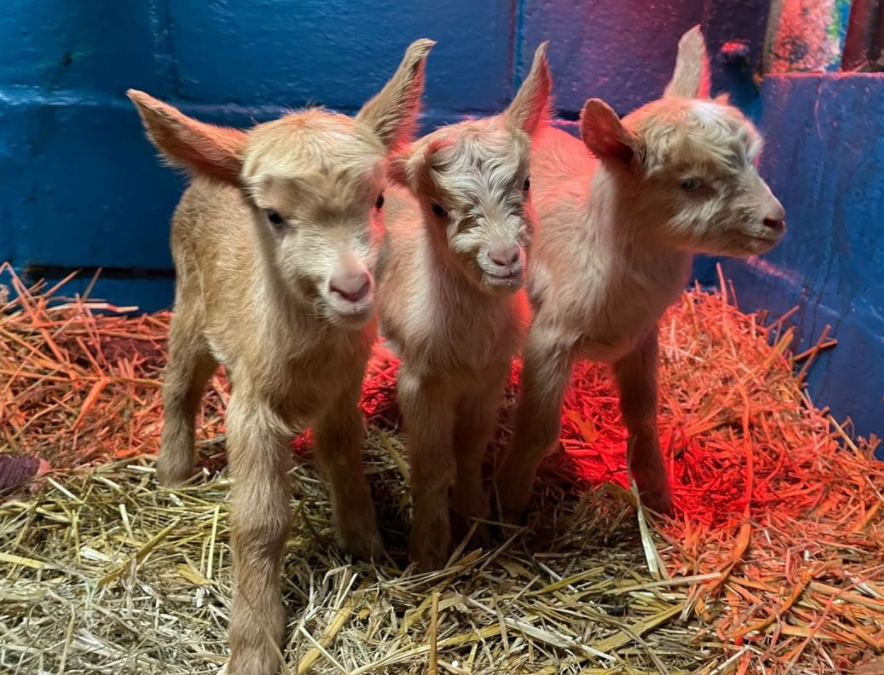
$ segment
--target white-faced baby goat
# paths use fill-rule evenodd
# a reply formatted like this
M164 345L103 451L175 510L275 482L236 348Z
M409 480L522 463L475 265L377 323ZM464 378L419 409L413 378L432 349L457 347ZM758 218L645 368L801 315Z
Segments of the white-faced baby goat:
M489 504L481 479L482 456L492 434L511 362L524 333L526 303L519 293L534 219L529 197L529 141L547 110L549 86L544 44L537 51L531 71L508 110L497 116L444 127L421 139L391 161L392 174L411 191L388 190L388 257L379 300L382 332L403 360L398 377L398 399L407 430L414 500L414 520L411 536L410 554L422 569L436 569L445 563L450 541L449 492L453 487L453 509L461 523L488 516Z
M751 123L737 110L720 100L708 100L708 63L703 36L697 27L681 38L675 73L662 99L647 105L621 120L603 101L588 100L581 116L582 143L563 131L547 128L538 134L531 153L534 201L540 220L529 275L529 296L536 314L525 346L520 399L511 449L497 475L497 489L505 519L520 519L529 498L537 465L559 437L561 408L574 361L583 358L611 363L620 393L622 417L630 434L628 466L645 504L660 512L671 511L671 490L659 443L656 423L658 342L657 321L668 306L680 296L687 281L694 252L741 256L767 252L784 234L784 209L755 170L762 143Z
M170 358L164 384L165 421L157 476L163 485L179 484L193 473L194 419L206 381L221 362L232 380L232 396L227 416L227 441L232 477L232 541L236 582L230 625L231 675L266 675L277 671L284 619L279 586L282 551L289 532L291 440L295 427L312 423L315 454L329 480L334 521L341 546L356 556L369 557L381 549L370 492L359 461L364 422L357 406L366 363L376 334L375 281L383 239L383 197L387 156L411 140L423 89L425 60L433 42L421 39L410 46L394 78L353 118L316 109L293 113L245 132L203 124L140 92L130 91L150 138L171 164L189 169L193 178L176 211L172 228L172 246L177 275L175 310L169 337Z

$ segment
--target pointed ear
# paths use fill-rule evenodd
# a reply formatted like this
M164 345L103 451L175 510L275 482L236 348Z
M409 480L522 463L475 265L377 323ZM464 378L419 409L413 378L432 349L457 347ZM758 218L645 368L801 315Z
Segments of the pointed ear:
M601 160L618 160L630 167L634 157L641 155L641 142L634 134L625 128L616 113L605 103L598 99L591 99L586 102L582 112L580 126L581 136L588 149Z
M664 93L664 97L703 98L709 98L710 90L710 64L703 35L698 24L683 35L679 42L677 59L673 76Z
M552 83L546 53L548 42L542 42L535 52L531 69L512 102L506 111L506 115L513 125L520 128L528 134L532 136L542 122L550 117L551 95Z
M395 74L379 93L363 106L356 119L374 130L389 151L394 151L409 142L412 138L421 106L421 98L424 88L424 74L426 57L436 42L426 39L421 39L414 42L409 46L401 63Z
M142 92L129 89L127 94L137 108L149 139L172 165L191 170L227 183L238 185L242 162L242 156L247 136L243 131L203 123L186 116L175 108Z

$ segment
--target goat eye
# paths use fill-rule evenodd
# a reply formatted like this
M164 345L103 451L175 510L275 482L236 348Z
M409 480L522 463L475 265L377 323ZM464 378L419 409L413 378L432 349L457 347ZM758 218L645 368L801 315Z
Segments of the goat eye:
M384 196L382 192L381 194L379 194L376 201L375 206L376 209L380 209L383 207L384 203Z
M432 208L433 213L438 217L442 218L447 215L446 211L437 203L433 203Z
M682 189L688 192L692 192L697 190L701 188L703 184L701 180L697 178L690 178L683 181L681 185Z
M523 189L524 192L528 192L530 189L530 179L526 178L524 182Z
M282 227L285 223L285 219L277 212L273 210L267 209L266 214L268 220L274 227L278 229Z

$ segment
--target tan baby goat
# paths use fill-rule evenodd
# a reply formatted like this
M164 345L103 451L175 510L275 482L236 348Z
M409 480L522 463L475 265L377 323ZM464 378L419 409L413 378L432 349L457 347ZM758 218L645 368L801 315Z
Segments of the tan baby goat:
M497 478L497 490L506 519L519 519L527 503L538 463L559 437L561 408L574 361L586 358L613 364L624 422L630 434L629 468L645 504L664 513L672 508L671 492L657 434L657 400L658 318L685 288L694 252L739 256L763 253L780 241L785 229L783 208L755 169L762 142L749 120L722 100L708 100L708 61L702 35L697 27L681 38L675 73L662 99L647 105L621 120L606 104L596 99L586 102L581 121L582 143L564 132L547 127L537 136L532 151L533 200L540 219L529 275L529 295L536 314L525 346L520 398L512 445Z
M383 198L387 156L409 142L419 110L424 81L424 62L433 42L421 39L410 46L394 78L353 118L314 109L294 113L246 132L202 124L141 92L130 91L150 138L171 164L188 169L193 176L173 219L172 245L177 275L175 311L170 334L170 357L164 387L165 421L157 473L161 484L174 485L187 479L193 471L194 419L206 381L221 362L229 371L233 388L227 419L227 440L233 483L232 496L233 547L236 585L231 615L229 672L233 675L266 675L277 671L284 618L280 592L280 566L290 520L290 442L296 426L312 422L315 453L329 480L335 526L343 549L365 558L381 550L370 491L359 462L364 423L357 406L365 367L375 335L375 282L383 238Z
M520 290L534 221L530 198L529 161L530 140L548 108L549 80L544 44L537 51L531 71L507 111L497 116L444 127L419 140L392 160L391 172L409 191L389 189L387 220L389 239L388 258L379 298L382 332L403 359L398 378L398 399L407 429L414 499L414 519L410 546L412 558L425 570L444 565L450 544L449 491L453 491L452 508L462 526L471 518L488 518L489 504L481 478L482 457L492 435L511 362L523 338L526 307Z

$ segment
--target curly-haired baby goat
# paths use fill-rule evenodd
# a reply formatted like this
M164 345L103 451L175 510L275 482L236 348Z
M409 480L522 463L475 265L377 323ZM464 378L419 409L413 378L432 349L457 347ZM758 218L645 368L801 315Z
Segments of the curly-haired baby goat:
M165 485L182 482L192 474L194 419L204 386L219 362L227 367L234 388L227 416L227 443L234 482L232 492L233 551L236 587L230 619L231 675L266 675L277 671L284 620L279 581L283 547L289 531L291 440L295 426L312 422L316 457L329 478L334 522L343 549L366 558L381 549L370 491L359 462L363 423L357 406L365 366L375 334L375 280L383 239L383 198L386 157L409 141L419 111L425 60L433 42L421 39L410 46L394 78L353 118L316 109L294 113L244 132L202 124L141 92L130 91L150 138L171 163L189 169L194 177L174 214L172 245L177 274L175 312L170 331L170 357L164 384L165 421L157 477Z
M450 541L449 492L453 487L452 506L460 524L489 515L489 504L481 479L482 455L492 434L511 362L523 335L526 304L520 290L534 218L530 202L529 161L530 139L547 110L549 86L544 44L537 51L531 71L507 111L497 116L443 127L418 141L392 160L391 173L411 191L388 190L388 259L379 300L382 332L403 359L398 378L398 399L407 428L415 511L410 546L412 558L424 569L435 569L445 563Z
M519 519L527 503L538 463L559 437L561 408L574 361L582 358L612 363L621 398L620 407L630 436L628 465L646 506L665 513L672 508L671 492L658 438L656 418L657 398L658 318L685 288L694 252L741 256L762 253L773 247L784 234L784 209L755 170L762 142L752 125L740 112L722 100L708 100L708 61L702 35L697 27L682 36L675 72L662 100L654 101L621 120L606 104L596 99L586 102L581 121L582 143L564 132L547 127L536 138L532 152L533 199L540 219L529 276L529 297L536 313L525 346L520 397L511 449L496 479L504 518Z

